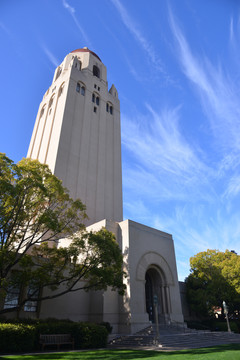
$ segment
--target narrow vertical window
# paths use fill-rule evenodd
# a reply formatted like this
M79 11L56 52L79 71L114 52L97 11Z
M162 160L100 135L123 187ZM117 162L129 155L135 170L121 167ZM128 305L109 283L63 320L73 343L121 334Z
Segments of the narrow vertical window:
M80 92L80 83L77 83L76 90L78 92Z
M85 87L82 86L81 89L81 95L85 96Z
M95 94L93 92L92 97L92 101L94 104L95 100Z
M114 107L110 106L110 114L113 114L113 108Z
M95 105L94 107L94 111L96 114L97 110L97 107Z
M99 68L95 65L93 65L93 76L95 76L99 78L100 78L100 72Z
M96 105L99 105L99 97L96 97Z
M106 111L109 112L109 105L110 104L106 103Z

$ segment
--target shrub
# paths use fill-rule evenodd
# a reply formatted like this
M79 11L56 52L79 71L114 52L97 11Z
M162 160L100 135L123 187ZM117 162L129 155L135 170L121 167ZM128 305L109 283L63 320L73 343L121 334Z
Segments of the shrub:
M69 320L63 320L49 319L47 320L39 320L29 321L32 325L20 323L18 319L17 321L12 320L11 323L4 323L0 324L0 348L2 352L14 352L40 350L39 339L40 334L71 334L74 339L76 349L106 347L108 334L105 326L89 323L74 322ZM28 324L28 320L24 321ZM6 343L6 347L2 346Z
M35 327L30 325L20 324L12 324L2 323L0 326L0 346L1 352L15 352L30 351L34 349L34 346L36 335Z
M112 327L109 322L102 322L98 325L104 326L107 330L108 334L111 334L113 328Z

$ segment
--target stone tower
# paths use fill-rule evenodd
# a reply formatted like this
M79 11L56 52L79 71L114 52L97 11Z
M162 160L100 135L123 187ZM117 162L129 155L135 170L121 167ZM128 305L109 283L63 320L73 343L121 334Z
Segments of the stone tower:
M107 69L98 56L87 48L75 50L68 54L60 66L56 69L52 84L45 94L39 108L27 156L33 159L37 159L42 163L48 164L52 172L63 181L63 185L69 189L70 195L73 199L80 198L86 205L89 219L87 226L103 219L107 219L115 221L122 221L122 187L121 154L120 107L117 90L113 84L108 92Z

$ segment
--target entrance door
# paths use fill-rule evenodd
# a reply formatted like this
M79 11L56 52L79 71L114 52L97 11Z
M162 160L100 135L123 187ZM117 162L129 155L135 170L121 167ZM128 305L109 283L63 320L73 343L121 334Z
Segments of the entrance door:
M146 308L146 312L148 313L150 321L154 322L156 321L155 317L155 313L154 300L157 302L158 318L159 324L161 319L162 322L163 321L164 315L166 312L166 300L165 298L163 302L163 281L162 279L164 275L161 273L160 269L159 269L155 267L152 267L147 270L145 277L145 288Z
M154 322L154 312L153 295L153 288L151 278L149 274L147 273L146 272L145 281L146 279L145 285L146 303L146 310L149 316L149 320L153 322Z

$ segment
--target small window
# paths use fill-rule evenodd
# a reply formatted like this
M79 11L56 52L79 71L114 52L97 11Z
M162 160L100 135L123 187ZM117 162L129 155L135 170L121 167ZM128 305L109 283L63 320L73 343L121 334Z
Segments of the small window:
M100 87L98 87L98 91L100 91Z
M94 86L95 90L97 87L97 85L95 83Z
M82 86L81 89L81 95L85 96L85 87Z
M100 101L98 96L97 98L96 96L96 105L100 106L99 105L99 101Z
M77 83L76 90L78 92L80 92L80 83Z
M92 102L95 103L95 94L93 92L92 97Z
M99 78L100 78L100 72L99 68L95 65L93 65L93 76L95 76Z
M113 107L111 106L109 107L110 111L110 114L113 114Z
M94 111L96 114L97 110L97 107L95 105L94 107Z
M106 103L106 111L109 112L109 105L110 104Z

